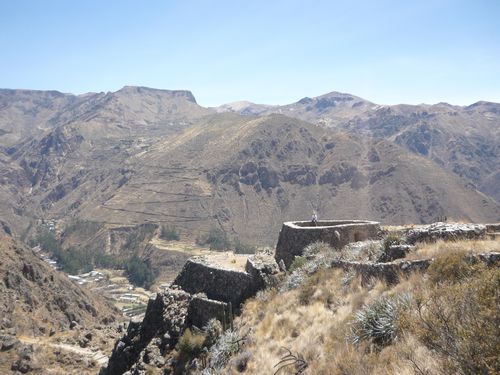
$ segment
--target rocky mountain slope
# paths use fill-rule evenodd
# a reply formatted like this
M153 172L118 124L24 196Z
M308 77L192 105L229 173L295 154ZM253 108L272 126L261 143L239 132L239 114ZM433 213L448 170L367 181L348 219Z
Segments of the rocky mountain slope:
M499 216L499 204L487 195L495 196L498 184L498 111L493 103L481 103L467 108L444 105L383 107L347 94L333 93L280 107L236 103L217 110L245 113L222 113L199 106L190 92L159 90L137 87L125 87L117 92L75 96L51 92L1 90L0 124L5 182L0 193L1 215L19 235L28 224L22 217L40 217L66 220L81 219L119 225L149 222L173 225L194 237L214 227L222 227L230 236L257 243L272 243L283 220L307 219L314 208L322 217L378 219L386 223L430 222L440 216L475 221L496 221Z
M483 192L500 201L499 188L500 183L498 167L500 136L500 103L480 102L464 107L441 103L434 105L407 105L381 106L349 94L334 92L314 98L304 98L290 105L270 107L262 106L257 112L253 103L230 108L240 114L254 113L264 114L279 113L305 120L317 124L342 131L390 140L404 147L411 152L425 157L435 162L445 169L454 173ZM223 105L219 110L228 110Z
M0 322L0 331L18 335L47 335L51 332L55 332L67 329L74 322L78 323L83 326L90 326L102 321L113 322L118 314L108 303L87 291L68 279L65 275L53 269L30 249L16 241L7 233L8 228L0 229L0 247L2 255L0 262L0 297L2 301L0 305L0 310L2 318Z
M35 252L12 238L9 228L4 223L0 222L0 300L0 373L63 374L69 373L94 374L98 372L98 367L108 362L106 354L111 348L112 342L118 337L121 319L120 312L103 299L72 281L60 271L56 271Z
M498 216L498 205L491 199L464 185L459 179L424 158L410 154L400 147L388 141L337 133L286 116L242 117L231 113L207 118L179 134L159 141L150 146L147 151L130 156L119 165L119 169L129 171L126 179L117 171L109 171L105 179L99 181L98 192L92 191L91 199L81 199L87 194L85 184L77 185L67 194L50 201L45 212L60 215L70 213L84 219L112 223L135 224L145 221L174 225L189 233L200 234L215 226L222 226L229 235L261 244L269 244L276 240L275 235L284 220L296 218L307 219L314 208L323 217L380 219L385 222L409 223L431 221L442 215L470 220L495 220Z

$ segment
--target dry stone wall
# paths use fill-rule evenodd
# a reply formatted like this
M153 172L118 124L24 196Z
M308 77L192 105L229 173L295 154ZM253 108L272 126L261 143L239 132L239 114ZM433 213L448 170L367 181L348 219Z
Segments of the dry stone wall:
M254 279L246 272L223 268L217 265L211 264L205 257L193 257L187 261L182 270L173 283L179 286L187 292L192 294L201 293L205 293L209 299L230 303L234 306L239 306L242 302L251 296L256 292L256 287Z
M304 248L308 245L315 242L320 241L327 243L336 249L340 249L349 243L354 242L377 238L380 233L380 227L379 222L355 220L349 221L319 221L315 227L310 221L286 222L284 223L280 232L275 257L277 261L282 260L288 268L295 258L295 256L301 256Z
M408 230L406 237L408 243L413 244L420 242L433 242L439 240L451 241L449 240L481 239L485 237L487 228L485 224L477 224L447 223L437 222L432 224L418 227Z

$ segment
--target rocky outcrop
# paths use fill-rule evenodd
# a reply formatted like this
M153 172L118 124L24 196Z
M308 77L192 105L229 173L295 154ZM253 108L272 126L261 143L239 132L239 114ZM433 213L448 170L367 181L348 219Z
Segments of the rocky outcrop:
M433 242L439 240L443 240L448 241L453 240L476 239L481 239L485 237L486 231L486 226L482 224L445 223L440 222L411 229L407 232L406 237L408 243L413 244L420 242Z
M184 291L176 289L169 289L163 293L159 293L156 298L150 300L143 321L139 323L135 322L131 322L126 333L122 339L117 342L110 358L107 368L102 371L106 375L121 375L132 367L135 363L140 362L148 363L150 359L148 356L157 350L162 353L174 347L179 337L185 329L189 304L191 300L191 295Z
M295 256L301 256L304 248L308 245L315 242L320 241L327 243L336 249L340 249L348 243L378 238L380 231L380 227L378 222L355 220L350 221L319 221L315 227L310 221L289 222L285 222L280 232L275 257L277 261L282 260L288 268L295 258Z
M260 290L272 286L276 285L279 281L280 277L280 269L277 263L271 256L267 255L262 255L258 254L248 258L245 268L245 271L252 277L256 290Z
M139 373L146 368L145 364L161 367L170 365L165 358L177 343L180 336L187 327L204 327L208 321L214 318L220 321L223 327L229 327L232 318L233 310L237 310L243 301L275 281L280 270L272 256L262 254L249 257L244 271L229 269L212 263L205 257L194 257L189 260L175 280L172 286L149 301L143 321L130 324L126 334L116 344L107 367L100 372L107 375L120 375L126 372Z

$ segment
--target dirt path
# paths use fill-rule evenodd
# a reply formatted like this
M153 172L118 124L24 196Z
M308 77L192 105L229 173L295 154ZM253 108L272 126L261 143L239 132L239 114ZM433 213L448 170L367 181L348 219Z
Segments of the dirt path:
M18 338L22 343L27 344L32 344L36 346L45 345L53 348L58 349L76 354L94 361L101 366L106 365L108 361L108 357L98 349L82 348L76 345L73 345L61 343L56 343L50 342L47 338L43 337L36 337L20 336L16 338Z

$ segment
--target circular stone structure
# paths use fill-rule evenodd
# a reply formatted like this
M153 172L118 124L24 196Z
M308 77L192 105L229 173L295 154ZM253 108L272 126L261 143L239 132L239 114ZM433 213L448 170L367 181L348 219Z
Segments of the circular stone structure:
M315 225L310 221L303 221L285 222L282 227L277 244L275 257L277 261L283 260L284 264L289 268L295 257L302 255L305 247L310 244L319 241L325 242L338 250L349 243L354 242L377 238L380 231L380 225L378 222L361 220L320 220Z

